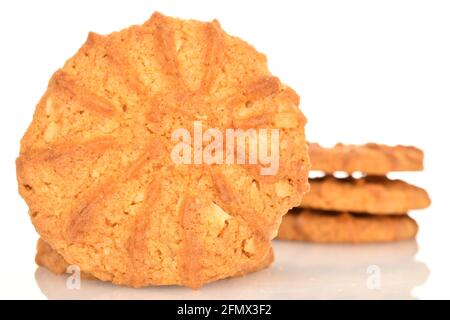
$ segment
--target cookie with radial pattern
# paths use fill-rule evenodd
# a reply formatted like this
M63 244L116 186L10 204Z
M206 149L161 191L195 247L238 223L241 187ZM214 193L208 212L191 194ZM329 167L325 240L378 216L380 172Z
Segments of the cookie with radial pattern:
M364 243L389 242L405 240L414 238L418 231L418 225L413 219L406 215L367 215L355 214L344 212L336 212L307 209L294 209L284 216L279 232L278 238L284 240L294 240L319 243Z
M337 171L342 171L350 173L357 172L361 172L370 175L384 175L390 172L405 171L419 171L423 170L423 161L424 155L422 150L412 146L391 146L380 144L370 143L362 145L347 145L339 143L330 148L323 147L316 143L310 143L309 147L312 169L323 171L326 173L331 174Z
M86 42L51 78L46 91L36 108L33 120L21 142L20 155L16 162L19 192L28 204L31 219L41 237L68 263L101 280L134 287L153 285L181 285L196 288L208 282L243 274L266 267L272 256L271 239L276 236L282 215L299 204L308 187L309 159L304 134L305 118L299 109L299 95L269 72L265 56L243 41L224 32L217 21L209 22L174 19L155 12L147 22L105 35L90 33ZM174 130L183 128L192 134L194 121L201 121L204 133L208 128L227 129L276 129L279 134L279 161L273 174L265 175L263 169L267 164L179 164L171 160L171 152L178 141L171 140Z
M323 210L344 211L368 213L376 215L383 214L404 214L410 210L419 209L424 209L430 205L430 198L425 190L400 180L392 180L386 177L368 177L355 179L351 177L345 178L336 178L332 176L324 176L326 177L310 179L310 192L304 197L301 207Z

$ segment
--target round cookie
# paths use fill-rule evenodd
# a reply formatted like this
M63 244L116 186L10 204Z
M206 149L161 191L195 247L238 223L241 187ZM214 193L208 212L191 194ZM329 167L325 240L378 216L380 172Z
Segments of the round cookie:
M409 184L400 180L391 180L385 177L368 177L356 179L351 177L338 179L332 176L326 176L321 178L310 179L310 185L311 189L309 193L305 195L301 205L302 207L322 210L341 211L347 211L357 213L384 214L405 214L408 210L422 209L430 206L430 200L426 191L418 187Z
M312 170L319 170L331 174L337 171L342 171L350 173L357 172L361 172L370 175L384 175L390 172L403 171L419 171L423 170L423 153L420 149L410 146L389 146L380 144L370 143L363 145L351 145L337 144L331 148L325 148L316 143L310 143L309 148Z
M418 231L418 225L413 219L406 215L400 216L375 216L336 212L328 212L316 210L304 209L291 210L284 218L279 231L278 238L284 240L295 240L320 243L355 243L390 242L411 239L415 237Z
M305 118L298 108L299 98L295 91L284 85L268 71L266 57L244 41L226 34L216 20L210 23L170 18L156 13L146 23L104 36L91 33L86 42L51 78L47 90L37 106L32 122L22 140L20 154L16 162L19 192L28 204L30 217L42 239L69 263L101 280L136 287L151 285L182 285L196 288L208 282L249 272L265 267L272 254L270 240L276 235L282 215L291 208L299 205L308 185L309 160L304 135ZM193 136L195 122L200 122L204 132L211 128L224 132L228 129L272 129L279 133L279 155L275 173L268 176L262 172L269 165L260 161L256 163L209 164L204 162L188 164L173 161L173 149L180 142L173 139L173 133L182 128ZM194 154L200 148L191 144L186 147Z

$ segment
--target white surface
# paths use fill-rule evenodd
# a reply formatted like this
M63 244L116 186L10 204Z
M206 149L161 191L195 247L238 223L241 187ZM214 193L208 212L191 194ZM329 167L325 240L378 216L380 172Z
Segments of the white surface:
M219 281L205 286L199 290L177 287L154 287L135 289L115 286L108 283L84 280L78 290L68 290L66 284L69 276L55 276L46 269L38 268L35 274L36 282L44 295L50 299L256 299L339 299L348 298L375 299L379 298L396 299L415 299L414 288L426 282L429 272L425 263L414 260L414 256L417 251L416 241L411 241L393 244L352 246L344 245L318 245L276 241L275 246L277 254L276 261L271 268L239 278ZM374 266L379 270L377 282L371 281L371 271Z
M450 91L450 3L446 1L389 1L42 1L0 1L0 29L2 45L0 52L1 141L0 192L2 198L0 289L0 298L57 298L70 297L217 298L365 298L449 298L450 270L449 244L450 210L448 190L450 154L448 150ZM27 207L17 194L14 160L18 154L19 140L31 120L35 104L43 93L50 75L81 46L90 30L105 33L145 21L155 9L169 15L206 20L218 18L225 30L250 42L259 50L267 54L272 72L298 91L302 98L301 107L309 120L307 129L308 139L330 145L338 141L353 143L374 141L392 144L414 144L424 149L426 154L426 172L401 175L407 180L427 188L433 200L432 208L414 214L421 226L416 257L420 262L413 262L413 252L405 242L386 246L328 247L286 243L276 243L277 261L271 269L244 278L222 281L196 291L179 288L122 289L103 284L83 282L81 292L63 290L64 278L51 275L34 265L34 248L37 237L27 215ZM367 266L379 264L382 278L381 290L367 290ZM385 250L387 260L376 263Z

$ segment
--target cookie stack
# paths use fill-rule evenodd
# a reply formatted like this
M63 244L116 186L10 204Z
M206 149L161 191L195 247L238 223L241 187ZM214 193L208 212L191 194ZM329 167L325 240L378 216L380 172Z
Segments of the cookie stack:
M279 239L307 241L325 243L359 243L396 241L410 239L416 236L418 229L417 223L407 214L409 210L424 209L430 205L430 200L426 191L420 188L400 180L391 180L385 176L390 172L413 171L423 171L423 152L415 147L399 146L394 147L376 144L356 145L348 145L338 144L332 148L324 148L317 144L310 144L310 156L313 170L324 172L324 177L310 179L311 191L304 197L301 207L293 209L284 217L279 232ZM346 177L336 178L337 174L345 173ZM361 177L355 179L356 174Z

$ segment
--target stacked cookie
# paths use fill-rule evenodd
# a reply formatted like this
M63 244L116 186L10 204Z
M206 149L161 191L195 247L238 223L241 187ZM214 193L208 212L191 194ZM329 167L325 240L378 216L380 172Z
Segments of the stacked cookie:
M392 180L386 177L389 172L412 171L423 171L423 152L415 147L398 146L392 147L383 145L369 144L359 146L339 144L332 148L324 148L317 144L310 144L310 156L313 170L324 172L324 177L310 179L311 191L304 197L301 207L293 209L284 217L279 232L280 239L328 243L352 243L385 242L410 239L416 236L418 229L417 223L407 214L409 210L424 209L430 205L430 200L426 191L400 180ZM347 173L345 178L337 178L336 173ZM355 178L356 173L362 177Z

